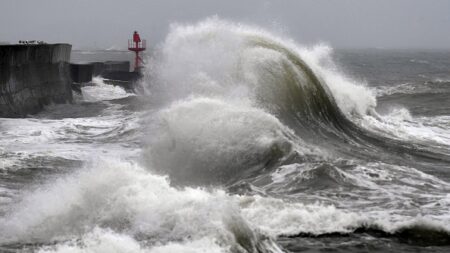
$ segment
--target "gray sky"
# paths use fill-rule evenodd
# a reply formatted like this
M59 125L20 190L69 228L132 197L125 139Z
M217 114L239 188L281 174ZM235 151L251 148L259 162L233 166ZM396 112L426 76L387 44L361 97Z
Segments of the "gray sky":
M295 0L144 0L0 0L0 41L16 42L20 40L44 40L48 42L67 42L73 44L75 48L108 48L112 46L125 48L127 39L131 36L132 31L138 30L148 43L160 43L167 33L171 22L196 22L216 14L223 19L242 22L260 26L270 30L280 31L302 44L311 44L323 41L336 48L393 48L450 49L450 0Z

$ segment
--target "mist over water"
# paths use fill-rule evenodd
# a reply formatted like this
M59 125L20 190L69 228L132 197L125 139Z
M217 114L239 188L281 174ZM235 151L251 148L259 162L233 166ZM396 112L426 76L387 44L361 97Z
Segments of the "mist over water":
M430 116L394 103L422 99L423 110L436 104L419 97L439 89L448 96L450 88L440 72L438 81L433 75L423 82L371 85L372 81L356 81L335 62L335 54L329 46L304 47L291 40L256 27L211 18L193 25L175 24L146 67L142 94L131 95L116 87L106 85L100 78L94 79L96 86L83 88L83 95L74 104L51 106L38 115L23 119L2 119L0 123L2 171L0 178L0 250L9 251L24 250L42 252L311 252L333 249L340 252L378 251L404 252L415 250L446 252L450 243L450 172L450 127L448 110ZM344 54L344 63L359 68L352 61L370 62L373 58L363 55ZM417 59L408 64L425 64L423 60ZM427 64L434 64L431 55Z

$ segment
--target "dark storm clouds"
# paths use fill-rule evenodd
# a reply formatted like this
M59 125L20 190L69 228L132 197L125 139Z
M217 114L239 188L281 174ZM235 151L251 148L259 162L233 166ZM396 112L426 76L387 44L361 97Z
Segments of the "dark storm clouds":
M152 45L159 42L166 36L170 22L195 22L217 14L221 18L260 26L283 33L304 44L311 44L319 42L325 42L336 48L369 48L373 47L388 48L418 48L433 49L450 48L450 0L341 0L308 0L304 1L284 0L259 1L255 0L145 0L0 0L0 41L16 42L20 40L44 40L50 42L68 42L73 44L75 48L91 48L126 47L126 41L134 29L138 30Z

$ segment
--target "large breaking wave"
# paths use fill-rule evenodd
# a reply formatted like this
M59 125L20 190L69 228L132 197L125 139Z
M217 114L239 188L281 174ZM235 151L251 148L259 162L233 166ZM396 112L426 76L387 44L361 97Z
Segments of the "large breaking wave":
M185 181L188 174L195 181L213 182L216 175L221 182L229 182L230 178L241 178L250 171L258 173L262 169L272 169L284 164L309 159L337 156L347 158L356 158L377 161L381 157L388 158L406 166L404 157L417 153L412 159L414 163L425 163L422 158L436 159L436 155L420 145L413 145L373 130L371 125L384 124L383 120L375 111L376 101L374 92L363 85L354 83L339 72L330 59L330 48L321 45L311 49L300 47L290 40L275 36L263 30L212 18L196 25L173 25L167 39L154 58L147 74L151 92L150 99L163 108L157 115L156 125L151 130L157 137L150 137L149 154L150 163L174 179L181 178Z

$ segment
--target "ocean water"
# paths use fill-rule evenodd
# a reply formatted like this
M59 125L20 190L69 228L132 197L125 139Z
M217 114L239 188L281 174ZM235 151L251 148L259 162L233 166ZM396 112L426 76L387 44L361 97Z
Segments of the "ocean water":
M122 88L106 85L101 78L94 78L94 86L84 87L82 96L76 95L74 103L48 106L43 112L21 119L0 119L0 252L448 252L450 248L450 52L390 50L335 50L326 45L304 46L289 38L253 27L212 18L193 25L173 25L165 39L147 60L145 75L136 94L126 93ZM72 57L73 61L116 60L128 57L127 53L118 51L76 51Z

